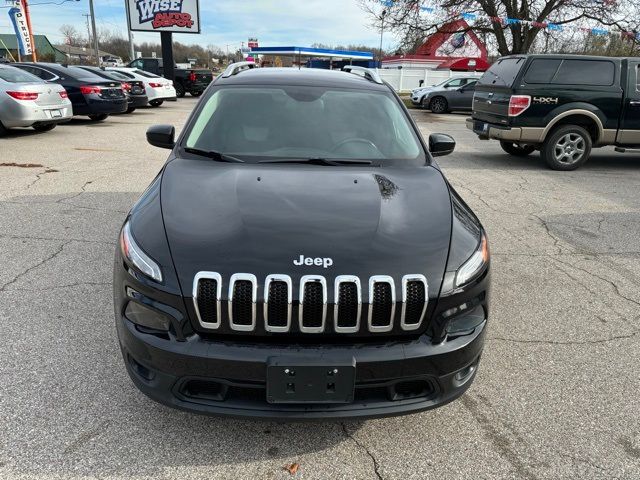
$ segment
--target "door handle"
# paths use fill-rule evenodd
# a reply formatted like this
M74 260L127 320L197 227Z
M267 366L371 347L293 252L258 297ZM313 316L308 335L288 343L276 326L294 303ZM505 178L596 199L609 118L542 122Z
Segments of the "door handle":
M640 101L630 101L630 106L635 107L640 107Z

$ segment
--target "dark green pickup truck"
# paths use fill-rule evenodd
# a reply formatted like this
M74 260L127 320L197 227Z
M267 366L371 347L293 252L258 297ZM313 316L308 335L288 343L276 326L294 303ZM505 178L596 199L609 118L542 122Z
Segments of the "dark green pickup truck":
M568 55L520 55L501 58L485 73L476 86L472 118L467 119L467 128L472 130L482 139L498 139L506 153L523 157L538 149L549 167L558 170L575 170L588 159L592 148L613 145L621 152L640 149L640 58L615 58Z

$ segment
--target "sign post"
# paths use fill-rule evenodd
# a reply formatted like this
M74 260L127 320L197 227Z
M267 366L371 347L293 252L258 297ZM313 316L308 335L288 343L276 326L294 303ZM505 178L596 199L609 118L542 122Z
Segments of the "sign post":
M173 59L172 42L172 33L200 33L199 0L167 0L163 1L153 0L125 0L129 31L160 32L161 36L163 73L164 77L174 81L175 63Z

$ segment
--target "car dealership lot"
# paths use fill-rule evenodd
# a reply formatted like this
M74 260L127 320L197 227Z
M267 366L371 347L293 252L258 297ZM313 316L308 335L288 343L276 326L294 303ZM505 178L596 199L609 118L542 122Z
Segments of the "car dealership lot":
M116 236L128 209L160 168L168 153L145 144L144 131L152 123L174 123L179 129L197 100L186 98L157 109L145 109L97 123L77 119L42 136L26 129L0 140L0 163L38 164L42 167L0 166L0 308L4 345L0 352L0 478L292 478L282 467L299 462L298 478L638 478L640 474L640 377L638 371L640 328L640 202L636 188L640 181L640 158L601 150L579 171L564 173L547 170L537 153L525 159L506 156L496 142L480 142L464 126L465 115L436 116L420 110L413 113L425 134L437 131L452 134L458 142L456 153L439 161L450 181L477 213L489 233L493 258L493 293L489 334L478 378L464 398L437 410L398 418L336 423L281 424L194 416L157 405L131 385L117 347L112 309L111 270Z

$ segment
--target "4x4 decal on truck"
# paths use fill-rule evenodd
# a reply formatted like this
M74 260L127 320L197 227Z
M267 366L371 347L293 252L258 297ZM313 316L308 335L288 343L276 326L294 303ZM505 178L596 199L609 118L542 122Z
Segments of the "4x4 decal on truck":
M556 97L533 97L533 103L538 104L558 104L559 99Z

